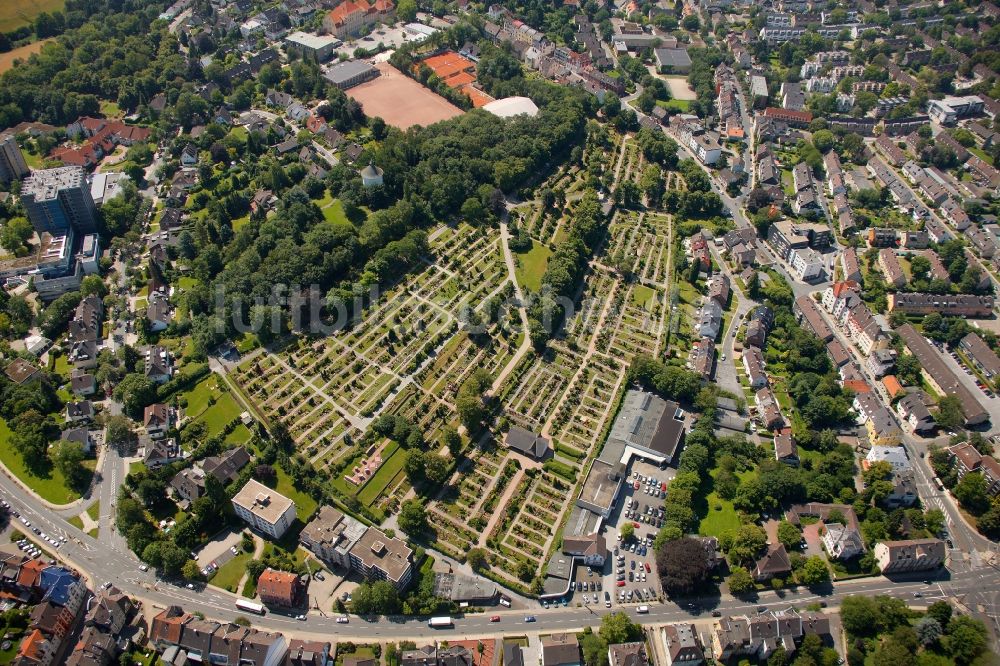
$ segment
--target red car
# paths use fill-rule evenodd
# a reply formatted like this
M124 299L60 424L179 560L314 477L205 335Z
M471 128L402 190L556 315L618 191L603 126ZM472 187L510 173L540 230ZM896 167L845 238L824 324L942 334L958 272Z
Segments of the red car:
M636 522L633 522L633 526L636 528L640 528L640 523Z
M620 587L624 587L626 584L624 580L620 580L617 582L617 586Z
M647 561L644 565L647 573L651 573L651 568L649 563Z
M493 623L498 622L502 619L499 615L495 615L490 618L490 622Z
M640 485L639 481L635 481L633 485L634 490L639 490L640 486Z

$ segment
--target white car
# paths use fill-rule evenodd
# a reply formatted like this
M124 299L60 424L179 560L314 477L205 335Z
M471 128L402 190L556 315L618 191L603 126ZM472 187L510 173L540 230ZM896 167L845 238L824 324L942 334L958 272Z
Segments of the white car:
M139 566L139 570L145 572L149 570L149 566L146 564L142 564Z
M349 617L345 615L337 618L336 622L339 624L345 624L349 623Z

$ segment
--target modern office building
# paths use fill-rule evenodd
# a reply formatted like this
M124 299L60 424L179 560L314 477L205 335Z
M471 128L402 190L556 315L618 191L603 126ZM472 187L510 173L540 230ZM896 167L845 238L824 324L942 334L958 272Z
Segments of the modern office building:
M22 183L21 201L35 230L39 233L64 234L71 229L84 234L92 233L97 231L96 207L91 194L91 188L81 167L61 167L36 171Z

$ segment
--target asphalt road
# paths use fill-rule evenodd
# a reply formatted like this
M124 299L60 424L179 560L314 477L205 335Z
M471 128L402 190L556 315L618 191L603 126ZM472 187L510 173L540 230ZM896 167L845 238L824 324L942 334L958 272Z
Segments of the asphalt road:
M544 631L577 630L598 624L603 614L624 609L638 622L649 624L688 620L717 610L724 614L754 613L759 605L777 609L823 601L833 608L847 594L888 594L913 600L913 592L920 592L923 599L975 597L972 602L990 613L1000 598L1000 578L991 567L959 572L942 572L941 579L928 586L921 581L893 582L883 578L871 578L841 583L827 593L821 594L808 590L763 593L759 600L751 602L726 597L696 600L702 610L695 611L675 603L651 604L649 614L639 615L636 611L637 605L605 607L564 607L526 611L536 618L536 623L525 622L526 612L491 612L456 618L454 628L431 630L421 619L381 618L367 620L352 616L349 624L337 624L334 614L311 613L304 622L275 612L253 619L254 626L294 636L365 640L391 639L396 640L440 637L500 635L531 630ZM231 621L239 615L234 606L236 596L207 586L193 590L156 579L153 572L140 572L138 560L122 546L90 538L51 511L43 509L11 479L0 475L0 494L35 526L48 533L66 535L70 541L57 551L58 556L88 576L96 588L108 580L154 609L176 604L191 612L197 611L212 619ZM490 622L492 615L499 615L500 621ZM13 524L23 528L15 517Z

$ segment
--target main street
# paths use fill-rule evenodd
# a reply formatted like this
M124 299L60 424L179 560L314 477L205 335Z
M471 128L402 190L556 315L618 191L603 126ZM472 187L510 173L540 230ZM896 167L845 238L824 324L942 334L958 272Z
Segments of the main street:
M990 614L1000 595L1000 578L991 567L964 568L960 571L944 571L927 586L920 580L895 582L879 577L837 583L828 593L820 594L807 589L788 590L778 593L766 591L753 601L724 597L697 599L698 610L671 602L651 605L648 614L638 615L635 606L588 606L499 612L500 622L489 622L493 612L456 618L455 627L432 631L421 618L352 618L349 624L337 624L333 614L312 612L304 622L276 612L252 619L254 626L297 637L364 641L379 640L424 640L432 637L487 636L536 631L573 631L598 624L603 614L623 609L636 621L647 625L686 620L713 611L725 614L755 613L760 605L777 609L823 602L834 608L844 596L886 594L910 600L919 592L923 600L969 597L972 612L980 605ZM174 604L218 621L232 621L241 614L234 607L237 596L211 587L199 586L192 590L182 585L159 580L152 571L139 571L140 562L117 540L93 539L71 525L8 477L0 475L0 494L11 503L12 508L41 530L52 535L65 535L69 540L55 554L86 575L95 588L109 581L155 610ZM526 613L536 617L535 623L525 622ZM14 526L24 527L12 518Z

